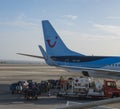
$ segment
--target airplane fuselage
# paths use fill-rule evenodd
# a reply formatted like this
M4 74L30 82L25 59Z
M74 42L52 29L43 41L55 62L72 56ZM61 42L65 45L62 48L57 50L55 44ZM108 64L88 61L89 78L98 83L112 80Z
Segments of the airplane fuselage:
M66 65L71 66L82 67L97 68L104 68L108 69L107 68L112 70L113 68L113 70L117 68L117 70L120 70L120 57L116 57L104 56L51 56L51 59L54 60L55 63L61 65Z

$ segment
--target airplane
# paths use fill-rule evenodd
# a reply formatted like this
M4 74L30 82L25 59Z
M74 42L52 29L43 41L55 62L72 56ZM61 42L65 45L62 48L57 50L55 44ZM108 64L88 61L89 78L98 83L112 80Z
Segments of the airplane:
M118 56L89 56L79 53L76 52L69 49L64 43L56 31L48 20L43 20L42 23L44 38L45 45L46 49L46 52L41 45L39 45L39 49L41 50L43 57L41 56L37 56L28 54L18 53L17 54L21 55L28 56L32 57L45 59L45 62L49 65L59 67L65 69L69 71L75 72L79 72L85 76L91 77L95 77L120 79L120 57Z

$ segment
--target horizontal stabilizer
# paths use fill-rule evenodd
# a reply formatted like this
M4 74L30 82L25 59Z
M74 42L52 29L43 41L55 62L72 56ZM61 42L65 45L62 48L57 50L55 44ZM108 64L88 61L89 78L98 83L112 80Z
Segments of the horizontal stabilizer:
M40 56L33 55L20 53L17 53L15 54L27 56L31 57L44 59L44 57Z

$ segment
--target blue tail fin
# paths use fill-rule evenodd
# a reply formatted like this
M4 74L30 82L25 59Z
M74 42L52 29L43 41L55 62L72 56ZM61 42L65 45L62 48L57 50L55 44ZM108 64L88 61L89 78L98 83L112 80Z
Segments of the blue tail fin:
M76 55L74 56L78 55L76 56L80 55L78 56L83 55L78 53L77 53L68 49L61 39L57 33L48 20L43 20L42 22L44 37L46 49L46 53L47 51L48 56L68 56L73 55L71 56Z

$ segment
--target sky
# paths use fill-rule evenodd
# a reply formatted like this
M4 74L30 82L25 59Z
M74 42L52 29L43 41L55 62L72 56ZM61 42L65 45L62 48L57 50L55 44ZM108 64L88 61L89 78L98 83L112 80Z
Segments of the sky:
M86 55L111 56L120 56L120 0L0 0L0 60L21 60L40 61L40 59L31 58L31 57L20 56L15 53L26 53L36 55L42 55L37 45L41 45L45 48L42 28L41 23L42 20L49 20L68 48L78 52Z

